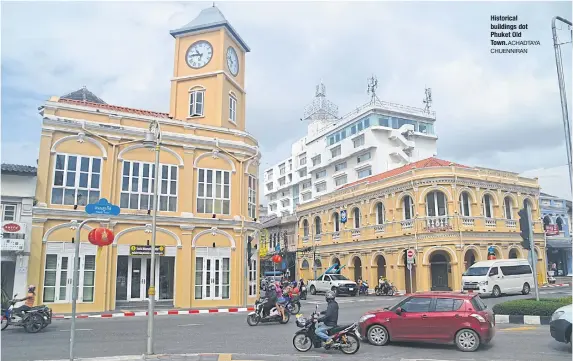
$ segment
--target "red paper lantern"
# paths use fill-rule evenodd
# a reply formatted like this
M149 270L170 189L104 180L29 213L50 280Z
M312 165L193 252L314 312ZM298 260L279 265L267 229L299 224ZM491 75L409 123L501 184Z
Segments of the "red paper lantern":
M274 263L278 263L282 262L282 258L281 256L277 254L276 256L275 254L272 258L272 260Z
M88 238L89 242L99 247L106 246L112 244L114 239L114 235L112 231L106 228L99 227L94 229L89 233Z

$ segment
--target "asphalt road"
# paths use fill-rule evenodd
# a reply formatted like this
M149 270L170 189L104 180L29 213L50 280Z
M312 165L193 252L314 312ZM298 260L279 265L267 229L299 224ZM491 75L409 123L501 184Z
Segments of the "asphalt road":
M215 313L156 317L156 353L182 354L187 353L234 353L233 360L307 360L315 357L337 360L346 357L335 351L313 350L303 355L297 354L292 345L292 337L297 328L293 321L286 325L270 324L249 327L246 323L246 313ZM452 345L393 344L378 348L364 342L355 358L359 360L385 360L398 361L421 360L505 360L530 360L559 361L572 359L568 347L553 340L547 326L501 325L491 345L470 354L457 351ZM123 355L140 355L145 351L146 329L146 317L125 317L109 319L77 319L76 348L76 357L118 356ZM38 334L27 334L22 328L9 328L2 332L1 350L3 359L12 361L35 360L53 360L66 359L69 354L69 320L55 320L50 326ZM390 306L401 298L367 296L363 297L339 297L340 311L339 324L355 322L365 311ZM305 302L301 312L308 315L317 303L323 309L324 296L314 296ZM559 297L571 293L571 288L545 290L543 297ZM490 307L495 303L523 296L510 296L497 299L484 299Z

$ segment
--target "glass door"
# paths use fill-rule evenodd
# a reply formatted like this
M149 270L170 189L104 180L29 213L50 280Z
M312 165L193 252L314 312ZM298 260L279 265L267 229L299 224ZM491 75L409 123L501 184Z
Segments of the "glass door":
M148 292L150 283L151 265L151 260L148 258L130 257L128 265L128 301L138 301L147 300L149 297ZM157 282L159 278L159 263L160 258L158 256L155 266L155 284L156 294L155 298L158 299L159 290L160 286Z
M56 298L56 302L69 302L71 299L72 288L73 258L72 256L60 256L58 269L57 276L57 284L59 285L58 289L58 293Z
M201 283L196 285L201 287L201 293L195 295L197 299L207 299L211 300L222 299L229 299L229 275L229 258L213 257L206 257L204 258L198 258L197 266L203 266L202 272Z

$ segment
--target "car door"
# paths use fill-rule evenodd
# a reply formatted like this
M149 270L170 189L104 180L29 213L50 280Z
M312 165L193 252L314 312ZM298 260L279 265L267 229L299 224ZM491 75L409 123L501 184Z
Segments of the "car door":
M402 312L390 321L391 325L390 334L393 339L410 340L419 340L427 338L430 326L429 312L432 301L432 297L415 297L415 296L406 300L399 306L402 310Z
M325 292L330 289L329 284L331 281L331 280L330 276L326 275L323 275L322 279L319 282L319 286L318 288L320 292Z
M431 340L449 341L453 340L455 334L461 327L461 325L464 321L464 302L462 299L458 299L445 297L436 297L433 305L428 315L429 317L429 330L428 334Z
M488 277L488 282L491 284L491 288L493 291L493 287L497 285L503 293L503 280L502 276L503 276L499 270L498 266L494 266L489 270Z

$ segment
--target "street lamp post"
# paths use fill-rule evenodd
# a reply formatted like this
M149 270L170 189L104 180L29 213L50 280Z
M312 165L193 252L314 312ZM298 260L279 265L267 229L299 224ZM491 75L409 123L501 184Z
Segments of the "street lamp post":
M151 256L150 273L150 280L148 292L148 300L149 298L148 310L147 350L147 354L150 355L154 354L154 317L155 295L155 265L156 229L157 227L156 222L159 198L158 189L160 181L159 178L159 161L160 151L161 133L159 123L154 119L149 126L149 131L146 133L144 143L149 146L154 148L155 153L154 172L153 195L152 224Z

